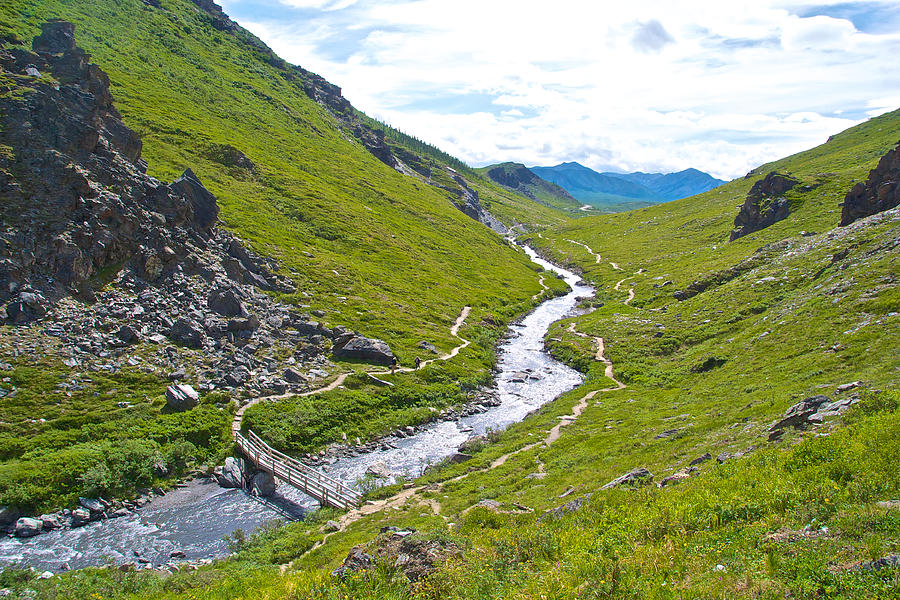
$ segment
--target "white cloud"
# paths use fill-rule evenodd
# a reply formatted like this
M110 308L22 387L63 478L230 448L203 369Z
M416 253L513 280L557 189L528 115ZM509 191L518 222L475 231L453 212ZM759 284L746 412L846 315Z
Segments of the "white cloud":
M355 106L475 164L510 160L546 165L573 159L593 167L669 171L695 166L723 178L737 177L758 164L816 144L865 117L900 106L900 76L893 59L900 53L900 33L861 33L849 20L822 15L800 18L798 6L813 5L813 0L728 0L609 2L510 0L394 0L278 0L304 10L301 16L255 12L246 0L222 0L226 10L284 57L337 83Z

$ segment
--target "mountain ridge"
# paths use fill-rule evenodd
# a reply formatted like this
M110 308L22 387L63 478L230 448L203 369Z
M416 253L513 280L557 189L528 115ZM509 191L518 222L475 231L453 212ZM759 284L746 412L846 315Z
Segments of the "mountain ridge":
M607 211L621 211L683 198L710 190L725 182L693 168L673 173L637 173L597 172L576 162L565 162L553 167L530 167L534 173L562 187L579 200Z

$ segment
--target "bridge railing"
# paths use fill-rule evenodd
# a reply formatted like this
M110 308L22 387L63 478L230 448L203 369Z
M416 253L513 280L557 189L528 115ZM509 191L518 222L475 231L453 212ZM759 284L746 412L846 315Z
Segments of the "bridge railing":
M269 472L277 478L305 492L318 500L324 505L340 508L354 508L360 506L362 499L361 494L337 480L291 457L272 448L250 430L245 438L240 431L234 431L235 441L246 457L260 469Z

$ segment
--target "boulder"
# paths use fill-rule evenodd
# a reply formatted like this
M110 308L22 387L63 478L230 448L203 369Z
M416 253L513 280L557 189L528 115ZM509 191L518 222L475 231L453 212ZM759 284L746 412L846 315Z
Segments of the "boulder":
M245 474L246 468L244 459L239 458L229 457L225 459L224 466L216 469L215 474L218 483L221 487L228 488L243 488L245 481Z
M368 466L365 473L368 475L384 479L390 478L393 474L385 462L379 461Z
M581 508L585 503L591 499L592 495L589 493L560 506L546 510L538 520L539 521L544 521L549 519L553 520L558 519Z
M169 185L169 189L174 193L184 198L191 206L193 210L193 221L199 229L208 231L216 222L219 211L215 196L206 189L192 170L188 168L179 179Z
M60 518L58 514L52 513L54 514L44 514L39 517L45 530L50 530L60 528L62 525Z
M692 460L689 464L691 466L695 466L712 459L712 455L708 452Z
M103 513L106 507L100 500L91 498L87 498L81 497L79 500L79 505L84 508L91 512L91 516L98 515Z
M139 336L135 329L128 325L123 325L118 331L116 335L118 339L127 344L131 344L139 341Z
M276 480L272 474L264 471L257 471L253 476L250 483L250 494L261 497L268 497L274 494L277 486Z
M640 486L648 484L653 480L653 476L650 471L642 467L633 470L615 479L604 485L601 489L609 489L624 485L635 486Z
M448 460L450 464L457 464L462 463L468 461L472 459L472 455L460 452L455 453L451 454Z
M326 532L335 532L340 530L340 524L336 521L332 520L328 520L323 527Z
M210 294L207 302L209 309L225 317L241 317L245 318L249 316L249 312L238 294L232 289L228 289L216 288Z
M20 517L15 524L15 536L21 538L27 538L35 536L41 533L43 529L43 522L39 519L24 517Z
M168 387L166 391L167 408L175 412L179 412L191 409L199 404L199 394L192 386L185 384L177 384Z
M184 317L179 317L173 324L170 330L169 335L170 339L185 346L193 348L201 348L206 338L204 331L196 322Z
M361 360L384 365L391 365L395 358L394 354L386 342L376 339L371 339L361 335L353 335L351 336L342 336L335 344L333 351L334 355L339 358Z
M789 427L798 428L802 428L809 424L809 418L817 412L822 405L828 403L829 399L826 395L818 395L803 400L788 408L782 419L774 422L770 425L769 431L773 433Z
M286 382L296 384L305 382L305 377L299 372L292 368L287 368L283 374L283 378Z
M331 572L333 577L343 578L350 574L366 570L374 564L371 556L367 554L362 546L356 546L350 550L347 556L341 566Z
M869 174L866 183L857 183L847 194L842 205L841 226L846 226L858 219L878 213L900 205L900 142L897 146L881 157L877 166Z
M78 508L72 511L71 520L71 527L79 527L84 525L91 521L91 514L89 510L84 508Z

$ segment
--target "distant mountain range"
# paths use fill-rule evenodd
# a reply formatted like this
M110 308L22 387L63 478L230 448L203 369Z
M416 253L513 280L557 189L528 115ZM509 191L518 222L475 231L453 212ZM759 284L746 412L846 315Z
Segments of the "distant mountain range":
M691 196L717 187L725 182L696 169L691 168L675 173L621 173L607 172L599 173L576 162L568 162L552 167L531 167L530 170L541 178L560 186L579 201L608 212L618 212Z

